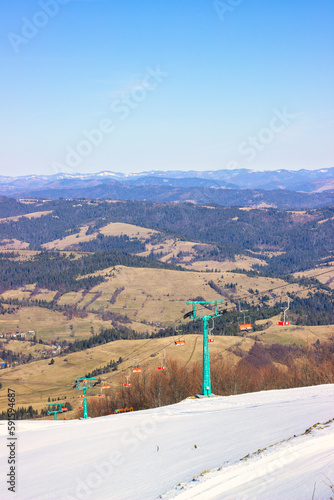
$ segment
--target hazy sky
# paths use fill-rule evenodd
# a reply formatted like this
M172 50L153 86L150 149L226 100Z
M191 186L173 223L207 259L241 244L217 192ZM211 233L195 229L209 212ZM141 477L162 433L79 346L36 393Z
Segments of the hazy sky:
M334 90L333 40L334 0L63 0L11 0L1 2L0 15L2 76L0 80L1 118L1 142L0 175L54 174L60 171L85 173L109 170L127 173L153 169L210 170L239 167L263 170L327 168L333 166Z

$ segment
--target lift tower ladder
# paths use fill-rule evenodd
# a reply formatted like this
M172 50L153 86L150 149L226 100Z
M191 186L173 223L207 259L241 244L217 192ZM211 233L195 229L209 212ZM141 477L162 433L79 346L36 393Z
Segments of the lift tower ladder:
M209 335L209 322L210 318L215 318L220 316L223 314L218 312L217 307L217 303L223 303L223 300L216 301L190 301L186 304L191 304L193 308L192 314L189 319L202 319L203 323L203 364L202 387L202 396L211 396L211 383L210 370L209 347L209 343L208 339ZM196 313L196 305L200 305L205 306L209 304L214 304L214 312L210 314L205 314L203 315Z

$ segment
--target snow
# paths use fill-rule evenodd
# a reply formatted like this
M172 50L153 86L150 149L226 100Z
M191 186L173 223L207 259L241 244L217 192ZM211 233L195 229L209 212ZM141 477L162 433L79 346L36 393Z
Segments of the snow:
M232 396L185 400L175 405L155 409L78 421L17 421L17 490L14 496L3 480L8 471L7 421L0 422L0 499L14 498L21 500L55 499L59 500L88 499L96 500L172 498L187 499L281 499L298 500L311 499L314 491L314 500L331 497L330 482L334 484L334 433L333 408L334 384L313 387L263 392Z
M96 175L96 176L107 177L113 176L117 176L117 174L113 172L109 171L103 171L97 174Z

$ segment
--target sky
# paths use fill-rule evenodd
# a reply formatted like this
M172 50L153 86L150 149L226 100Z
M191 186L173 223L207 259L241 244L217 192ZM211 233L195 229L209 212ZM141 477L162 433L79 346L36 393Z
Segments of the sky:
M334 120L334 4L332 0L136 0L14 0L0 3L0 59L3 69L0 81L1 128L0 175L18 176L35 174L52 175L58 173L88 173L106 170L125 173L155 170L212 170L243 168L258 170L299 169L325 169L333 166L334 154L333 128Z

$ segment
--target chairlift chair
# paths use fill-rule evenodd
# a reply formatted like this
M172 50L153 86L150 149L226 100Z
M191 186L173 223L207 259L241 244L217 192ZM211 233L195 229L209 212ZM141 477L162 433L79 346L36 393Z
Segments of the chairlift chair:
M133 357L135 365L132 369L132 372L135 373L139 373L141 372L141 368L142 367L138 366L138 360L134 358Z
M238 318L238 323L240 331L250 331L254 328L252 328L251 320L249 315L246 316L245 313L248 310L241 310L240 301L239 303L239 312L243 314L243 318L239 317Z
M160 366L158 366L158 370L165 370L166 368L163 363L165 358L165 348L163 351L164 354L162 358L160 358Z
M212 319L212 327L210 328L208 328L208 341L209 343L213 343L214 341L214 337L212 333L212 332L214 328L214 318L210 318Z
M288 307L286 308L282 307L283 311L283 321L278 321L277 324L279 326L286 326L290 325L290 322L288 321L286 321L286 313L289 309L290 301L290 297L288 297Z
M185 341L186 340L178 338L180 339L174 341L174 344L177 345L185 345ZM176 334L180 334L181 332L179 328L178 330L175 326L175 332Z
M126 376L127 381L126 379L126 382L122 385L125 387L131 387L131 383L129 383L130 373Z

